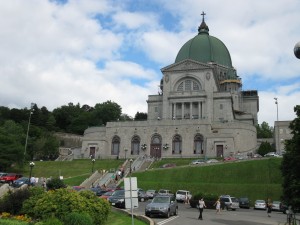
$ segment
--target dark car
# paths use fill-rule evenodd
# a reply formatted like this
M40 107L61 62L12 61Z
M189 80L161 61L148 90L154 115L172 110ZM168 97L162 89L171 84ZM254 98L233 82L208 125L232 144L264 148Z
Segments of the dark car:
M149 197L144 190L140 189L139 191L138 189L138 201L143 202L149 200Z
M96 196L101 196L108 191L106 189L102 189L97 187L92 187L94 188L87 189L95 193Z
M12 186L16 188L22 187L21 186L26 184L29 185L30 183L30 179L27 177L22 177L18 179L14 181L13 180Z
M111 205L116 207L119 208L125 208L125 191L123 190L116 190L116 192L115 190L109 198L108 196L108 200Z
M146 206L145 211L145 215L149 217L154 216L152 215L159 216L164 216L168 218L169 217L172 215L177 215L178 213L178 206L174 196L164 195L158 195L154 197L151 203Z
M239 200L239 207L241 208L245 208L249 209L250 207L250 201L248 197L240 197Z

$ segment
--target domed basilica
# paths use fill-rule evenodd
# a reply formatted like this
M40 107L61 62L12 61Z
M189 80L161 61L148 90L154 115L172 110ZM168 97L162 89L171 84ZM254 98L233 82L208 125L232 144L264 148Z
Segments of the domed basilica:
M148 119L144 121L110 122L104 127L93 127L86 129L82 141L81 157L86 158L90 157L99 158L134 158L145 155L159 158L194 157L224 157L237 154L253 153L257 146L257 136L256 129L259 106L259 98L256 90L242 91L242 81L232 63L230 54L224 43L217 38L209 34L209 29L205 22L203 13L202 22L198 29L198 34L183 45L179 51L174 63L161 69L162 77L160 84L160 93L156 95L149 95L147 100L148 108Z

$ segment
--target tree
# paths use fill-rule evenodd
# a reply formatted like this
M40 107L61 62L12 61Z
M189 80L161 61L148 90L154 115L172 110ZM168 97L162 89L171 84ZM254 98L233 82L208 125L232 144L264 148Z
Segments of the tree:
M106 125L107 122L114 121L118 120L120 118L122 110L120 106L117 103L109 101L106 101L106 102L99 104L99 103L95 105L95 109L93 111L93 119L96 119L94 120L102 123L98 124L93 124L96 125L102 125L102 124Z
M256 126L257 130L257 138L272 138L273 136L273 128L269 126L267 122L262 122L262 123L260 126L259 124Z
M138 111L135 115L134 121L135 120L147 120L147 113L139 112Z
M0 150L1 148L0 155L0 169L1 171L5 171L16 163L20 165L23 163L24 155L25 132L24 131L22 127L14 122L15 121L8 120L1 126L0 127Z
M274 147L268 142L262 142L260 146L257 151L257 153L263 156L269 152L270 152L274 151Z
M292 206L293 209L300 209L300 172L299 174L300 168L300 111L300 105L293 107L296 114L296 118L291 122L289 127L291 130L293 135L292 139L285 141L285 146L286 152L283 156L281 167L281 171L283 176L283 185L282 183L283 191L283 199L287 204Z

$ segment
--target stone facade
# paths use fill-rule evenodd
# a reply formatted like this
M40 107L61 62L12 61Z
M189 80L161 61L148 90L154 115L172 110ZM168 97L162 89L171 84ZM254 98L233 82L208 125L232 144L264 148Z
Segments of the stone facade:
M109 122L105 127L93 127L86 130L83 137L82 154L86 157L105 158L117 158L136 157L145 154L155 157L220 157L243 152L254 152L257 146L256 131L258 104L257 91L240 91L240 79L233 82L233 88L228 91L220 91L218 76L215 72L221 69L216 65L207 65L189 60L161 69L164 74L162 92L157 95L150 95L148 99L148 121ZM191 85L195 86L195 90L190 90Z
M156 95L149 95L147 100L148 108L148 121L110 122L104 127L92 127L85 130L81 152L84 158L92 157L97 158L134 158L146 154L150 156L159 158L176 157L223 157L240 153L253 153L257 147L257 136L256 129L259 106L259 98L256 90L243 91L241 78L237 75L236 69L232 67L230 55L226 47L219 39L209 36L208 28L203 19L198 35L186 43L179 52L175 62L161 70L163 76L160 83L160 92ZM191 52L191 46L196 48Z

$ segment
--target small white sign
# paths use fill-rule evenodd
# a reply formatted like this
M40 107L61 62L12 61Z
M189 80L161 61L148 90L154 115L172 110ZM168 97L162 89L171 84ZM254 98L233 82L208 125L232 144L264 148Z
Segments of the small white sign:
M125 198L125 208L127 209L131 209L131 202L132 200L132 204L133 208L138 208L138 198L134 198L130 199L131 198Z
M137 190L137 178L135 177L131 177L127 178L124 178L124 185L125 191L136 190ZM130 184L131 182L131 186Z

